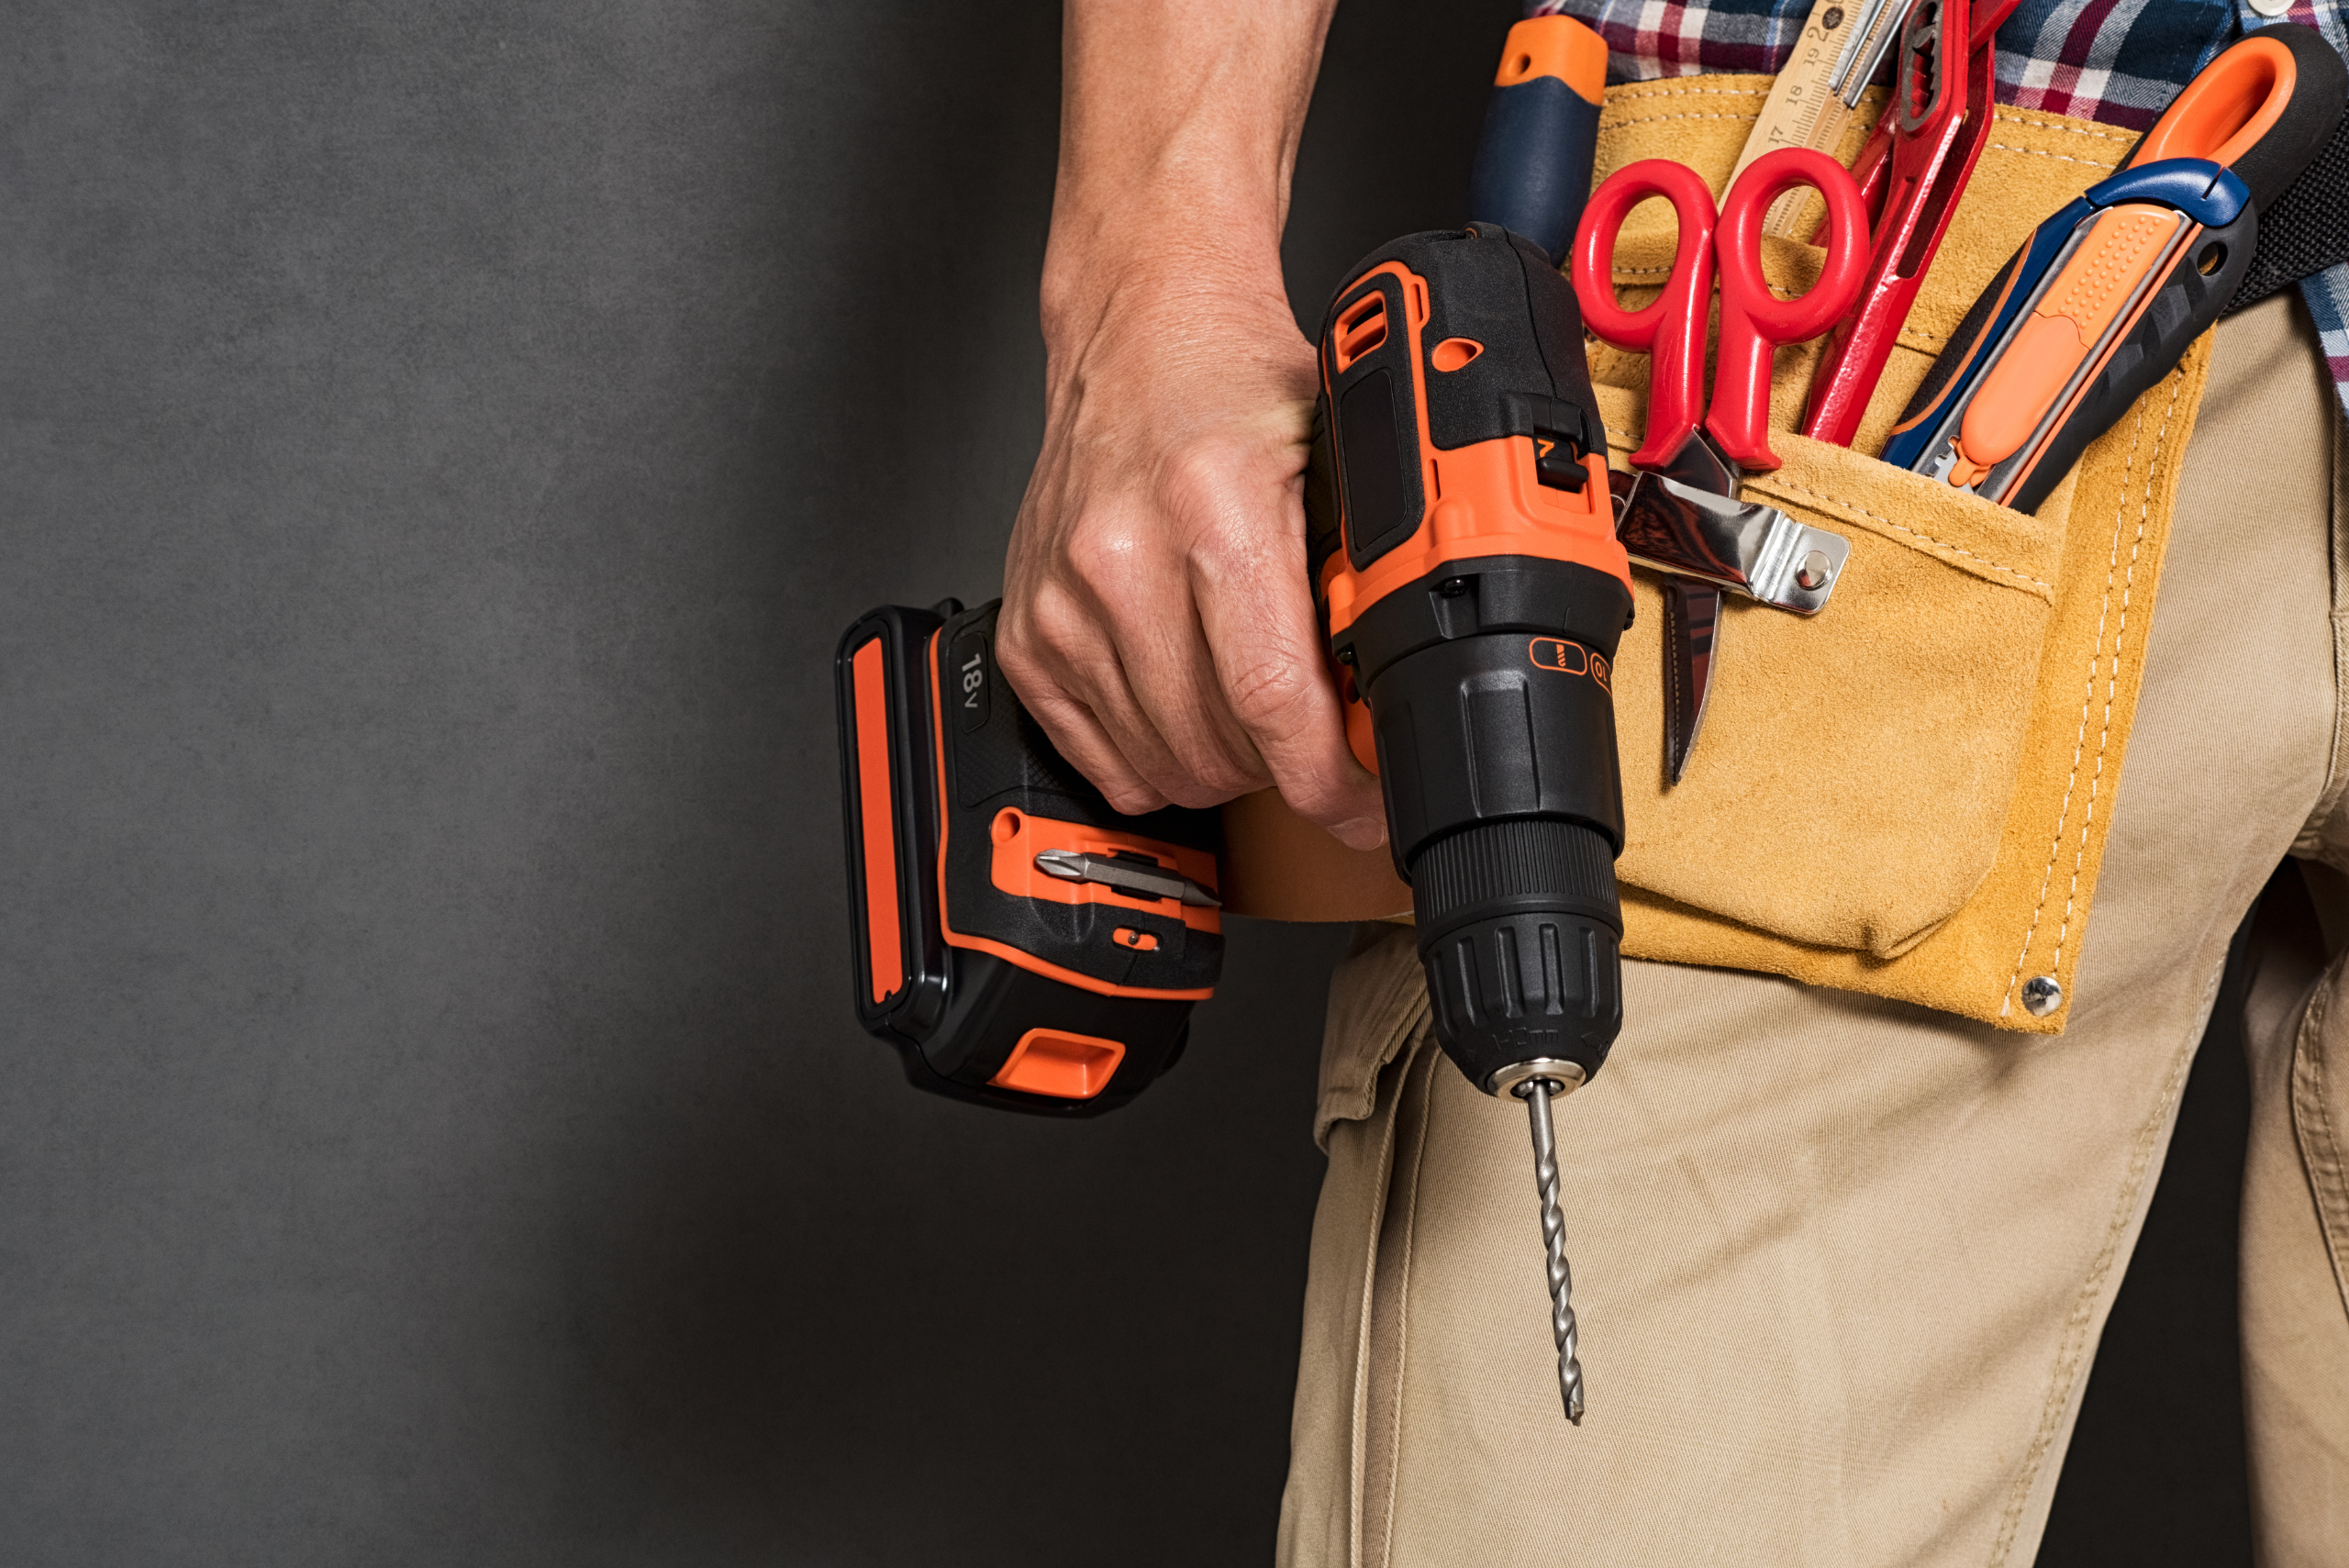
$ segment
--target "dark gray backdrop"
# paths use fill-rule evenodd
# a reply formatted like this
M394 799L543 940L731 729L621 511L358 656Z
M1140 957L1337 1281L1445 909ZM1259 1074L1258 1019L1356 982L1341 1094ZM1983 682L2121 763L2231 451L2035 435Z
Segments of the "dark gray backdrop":
M1306 1235L1321 1163L1308 1131L1323 981L1342 931L1246 925L1182 1070L1137 1106L1092 1127L1040 1126L918 1096L847 1007L829 652L847 619L877 601L988 596L1041 421L1034 291L1052 186L1058 7L661 0L328 6L34 1L10 7L0 78L0 1556L7 1563L1170 1563L1264 1559L1282 1477ZM1347 262L1394 231L1452 220L1508 4L1425 13L1351 4L1300 179L1296 278L1310 312Z
M1058 86L1055 6L550 0L361 6L29 0L10 9L0 94L0 1557L13 1563L1186 1563L1264 1560L1283 1467L1305 1240L1321 1162L1307 1137L1323 978L1343 932L1243 924L1183 1068L1133 1108L1090 1127L1040 1126L923 1099L853 1027L846 999L829 652L846 619L876 601L988 595L1041 418L1033 291L1049 208ZM1307 317L1348 262L1393 233L1453 220L1508 4L1347 0L1305 141L1287 260Z

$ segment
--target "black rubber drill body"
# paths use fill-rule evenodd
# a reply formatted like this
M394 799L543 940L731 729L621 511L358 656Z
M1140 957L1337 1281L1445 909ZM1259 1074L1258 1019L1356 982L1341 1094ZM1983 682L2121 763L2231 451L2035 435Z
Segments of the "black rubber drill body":
M1602 1063L1620 1025L1620 908L1613 870L1624 827L1609 672L1631 607L1627 584L1609 571L1545 553L1543 526L1528 517L1523 552L1431 557L1431 569L1381 595L1331 637L1331 648L1370 709L1395 865L1411 888L1439 1040L1474 1084L1493 1093L1529 1062L1573 1062L1586 1079ZM1572 289L1532 244L1487 226L1405 238L1367 258L1338 290L1323 333L1323 387L1307 503L1316 570L1341 548L1356 573L1405 546L1421 548L1437 498L1427 495L1413 388L1426 400L1428 440L1438 456L1520 436L1542 454L1540 483L1579 494L1591 480L1584 454L1603 448ZM1358 306L1381 263L1399 261L1427 285L1427 323L1344 363L1330 346L1340 315ZM1442 370L1427 362L1435 345L1457 338L1482 347L1464 367Z

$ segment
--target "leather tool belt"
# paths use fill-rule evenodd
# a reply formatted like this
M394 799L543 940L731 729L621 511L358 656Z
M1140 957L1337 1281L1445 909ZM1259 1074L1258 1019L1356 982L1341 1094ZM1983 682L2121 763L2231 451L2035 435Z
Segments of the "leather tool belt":
M2004 107L1851 450L1794 435L1818 347L1780 350L1774 367L1771 442L1785 466L1748 480L1744 495L1849 538L1853 550L1831 606L1809 620L1732 598L1726 606L1703 745L1680 784L1665 784L1661 728L1662 602L1653 574L1635 570L1637 615L1615 666L1628 840L1620 863L1627 957L1761 971L1904 1001L2022 1031L2060 1032L2075 996L2074 973L2126 752L2180 472L2210 361L2208 336L2097 443L2033 515L2011 511L1872 457L1971 302L2035 225L2120 165L2135 134L2065 117ZM1411 904L1385 851L1356 855L1295 817L1269 791L1227 806L1226 909L1297 921L1394 917ZM1598 178L1641 158L1673 157L1722 187L1772 83L1766 76L1712 75L1610 87L1598 137ZM1613 460L1620 467L1643 425L1646 358L1592 344L1592 368ZM1659 202L1633 215L1616 253L1616 281L1627 307L1669 273L1673 239L1669 211ZM1819 253L1793 240L1771 240L1765 269L1787 292L1809 285ZM1848 161L1871 115L1847 133Z

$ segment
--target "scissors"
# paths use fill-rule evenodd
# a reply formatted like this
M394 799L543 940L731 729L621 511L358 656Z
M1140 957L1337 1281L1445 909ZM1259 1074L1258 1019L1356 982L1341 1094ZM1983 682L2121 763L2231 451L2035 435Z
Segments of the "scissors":
M1858 187L1842 165L1816 150L1787 147L1758 159L1732 183L1717 213L1709 188L1697 172L1671 160L1642 160L1614 173L1593 194L1575 235L1571 272L1586 328L1607 343L1652 356L1643 444L1630 458L1640 474L1613 476L1620 538L1631 557L1667 572L1665 657L1666 767L1672 783L1684 773L1705 711L1723 587L1807 615L1820 607L1849 548L1841 536L1798 524L1775 508L1740 504L1735 497L1744 472L1780 466L1766 439L1772 350L1827 333L1855 302L1870 252L1866 214ZM1824 265L1816 284L1790 301L1773 295L1760 263L1764 220L1779 195L1807 184L1825 198ZM1672 272L1659 298L1637 312L1621 309L1612 291L1612 257L1623 222L1634 206L1653 195L1670 201L1679 224ZM1717 273L1721 301L1713 395L1700 423L1708 323Z

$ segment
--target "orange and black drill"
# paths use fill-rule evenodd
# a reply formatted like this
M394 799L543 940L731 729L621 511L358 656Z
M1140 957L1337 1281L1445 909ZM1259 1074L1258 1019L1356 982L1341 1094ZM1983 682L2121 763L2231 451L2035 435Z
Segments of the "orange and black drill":
M1320 338L1318 428L1306 487L1308 538L1331 651L1341 668L1353 751L1382 780L1394 865L1410 887L1438 1041L1479 1090L1525 1097L1531 1119L1564 1404L1578 1424L1583 1403L1549 1104L1597 1073L1620 1027L1620 915L1613 868L1625 831L1609 670L1633 608L1627 554L1615 537L1603 431L1592 395L1575 293L1539 247L1493 225L1403 238L1365 259L1336 293Z
M1525 1097L1531 1116L1562 1389L1570 1419L1584 1410L1549 1103L1595 1074L1620 1029L1620 909L1612 869L1624 832L1609 672L1631 608L1627 555L1615 538L1603 432L1590 392L1578 306L1555 263L1587 193L1606 48L1570 17L1522 21L1508 38L1475 173L1474 210L1496 223L1406 237L1361 262L1336 293L1321 335L1321 392L1305 500L1315 587L1344 693L1354 754L1382 776L1394 864L1411 886L1438 1040L1480 1090ZM1174 810L1122 817L1056 751L1001 679L993 654L996 606L966 611L951 602L933 608L882 607L850 627L836 656L858 1016L895 1046L917 1086L1010 1108L1082 1117L1127 1102L1174 1062L1220 969L1216 813Z

